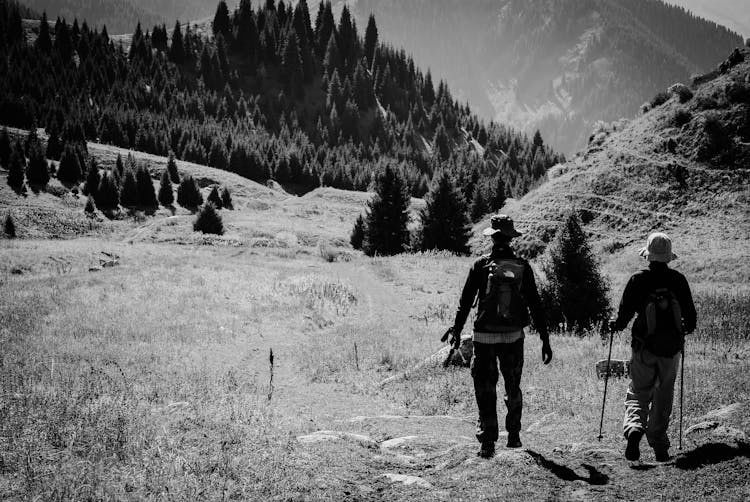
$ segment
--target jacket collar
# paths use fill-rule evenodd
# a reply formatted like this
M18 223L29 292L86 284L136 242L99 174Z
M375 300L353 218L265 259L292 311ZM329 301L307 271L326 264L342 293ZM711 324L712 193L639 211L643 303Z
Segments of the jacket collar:
M655 262L655 261L649 263L649 269L653 271L663 271L669 269L668 264L663 262Z
M510 246L494 246L489 257L493 258L516 258L515 254Z

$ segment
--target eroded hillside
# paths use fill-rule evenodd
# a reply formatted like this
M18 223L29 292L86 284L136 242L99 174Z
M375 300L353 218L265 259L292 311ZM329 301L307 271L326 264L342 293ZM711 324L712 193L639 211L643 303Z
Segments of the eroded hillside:
M540 251L552 237L557 223L566 211L577 210L590 234L603 253L605 263L618 264L620 257L630 261L650 230L665 230L671 234L681 257L680 266L712 281L747 282L750 278L748 242L750 237L750 51L735 51L719 69L696 79L690 88L677 86L653 99L655 107L631 122L622 121L602 128L591 137L587 148L570 161L551 170L548 182L508 208L529 229L524 244L529 251Z

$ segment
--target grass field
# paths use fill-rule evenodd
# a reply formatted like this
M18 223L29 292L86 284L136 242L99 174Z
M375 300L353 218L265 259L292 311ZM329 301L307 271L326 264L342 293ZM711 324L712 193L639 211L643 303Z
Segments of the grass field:
M637 495L637 478L651 480L646 499L687 497L686 486L710 498L740 500L747 496L747 450L705 469L707 478L671 466L637 473L618 457L621 444L619 428L625 382L617 379L610 385L603 443L596 442L602 388L594 376L593 363L607 354L598 337L553 336L554 361L548 368L541 365L538 339L529 335L526 344L524 440L528 451L502 463L476 464L471 436L475 402L467 370L430 368L381 389L376 384L386 377L410 367L441 347L437 337L450 321L468 259L440 255L416 255L330 263L316 255L260 253L221 246L179 246L149 243L124 244L94 237L65 241L1 240L0 357L1 407L0 492L5 498L35 500L127 499L296 500L451 498L566 499L575 492L584 497ZM702 327L691 337L686 375L686 424L691 424L708 411L734 402L746 403L750 393L747 372L750 294L700 293L697 297ZM378 443L409 434L427 438L422 448L443 463L408 464L380 453ZM607 461L595 465L610 481L600 486L562 479L551 466L568 466L596 446ZM304 446L295 437L322 429L366 435L373 443L341 441ZM102 249L120 255L120 265L89 273L92 254ZM392 483L381 475L387 472L413 474L429 480L432 488ZM625 335L615 339L615 357L628 357ZM746 407L731 424L747 432L749 425ZM433 416L400 425L397 416ZM48 257L65 256L69 265L62 268ZM274 350L274 380L268 358Z

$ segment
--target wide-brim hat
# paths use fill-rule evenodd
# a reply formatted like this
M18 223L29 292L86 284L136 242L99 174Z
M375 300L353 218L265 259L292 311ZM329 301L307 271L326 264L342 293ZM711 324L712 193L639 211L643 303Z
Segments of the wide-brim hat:
M491 216L491 227L487 228L483 231L483 235L488 236L493 236L497 234L510 238L514 238L523 235L515 229L513 220L509 216L502 214Z
M639 255L651 262L660 262L667 263L677 258L676 254L672 252L672 245L671 240L665 233L657 232L649 235L646 246L640 250Z

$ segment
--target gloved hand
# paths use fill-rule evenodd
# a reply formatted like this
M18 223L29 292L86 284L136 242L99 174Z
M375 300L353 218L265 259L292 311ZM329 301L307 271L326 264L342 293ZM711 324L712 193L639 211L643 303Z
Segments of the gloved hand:
M542 360L545 365L549 364L552 360L553 354L550 344L549 339L542 339Z

